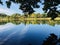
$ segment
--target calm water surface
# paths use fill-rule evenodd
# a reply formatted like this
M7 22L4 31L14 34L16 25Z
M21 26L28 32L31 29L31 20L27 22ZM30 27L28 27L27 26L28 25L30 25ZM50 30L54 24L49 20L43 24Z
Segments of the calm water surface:
M52 33L53 33L59 37L60 37L60 25L55 24L55 26L53 26L46 24L26 24L26 25L22 23L18 25L17 25L10 23L6 23L8 24L0 25L0 45L26 45L30 44L35 45L42 45L43 41L44 40Z

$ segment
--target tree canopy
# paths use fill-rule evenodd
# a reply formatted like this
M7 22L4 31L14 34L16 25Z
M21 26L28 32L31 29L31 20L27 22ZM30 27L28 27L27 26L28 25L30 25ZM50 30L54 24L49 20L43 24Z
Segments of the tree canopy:
M40 2L43 6L44 4L43 9L43 10L46 14L47 12L47 16L52 18L53 19L57 17L60 12L60 10L56 10L59 8L60 8L58 5L60 5L60 0L8 0L7 2L6 0L7 7L10 8L12 2L19 4L20 4L19 9L21 9L25 14L27 12L29 14L33 13L34 11L35 13L34 8L39 8L41 6L37 4ZM0 4L2 4L4 3L0 0ZM42 1L43 1L43 2L42 3Z

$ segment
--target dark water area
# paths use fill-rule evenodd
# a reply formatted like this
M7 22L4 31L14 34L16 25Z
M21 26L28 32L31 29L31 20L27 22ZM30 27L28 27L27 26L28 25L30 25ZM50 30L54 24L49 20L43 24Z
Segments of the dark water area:
M58 38L60 37L60 24L58 23L58 24L54 22L51 22L50 24L47 23L36 24L34 23L34 24L29 24L29 23L28 24L21 23L17 25L9 22L9 23L4 23L0 25L0 45L42 45L45 39L46 40L46 38L48 38L48 36L50 36L50 34L55 34ZM57 45L59 45L58 43ZM56 21L57 22L57 21ZM52 24L51 23L52 23ZM51 24L51 25L50 25Z

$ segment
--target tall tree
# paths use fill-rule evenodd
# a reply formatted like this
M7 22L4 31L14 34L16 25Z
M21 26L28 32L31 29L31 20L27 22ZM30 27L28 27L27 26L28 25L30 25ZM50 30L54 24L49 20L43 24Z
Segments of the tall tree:
M44 5L43 10L44 11L47 13L48 17L52 17L52 19L56 18L58 15L59 12L60 14L60 11L56 10L58 9L58 5L60 5L60 0L59 0L10 0L6 1L7 6L9 9L12 2L19 4L20 4L19 9L21 9L24 13L28 12L26 13L30 14L34 12L35 12L33 8L39 8L41 6L37 4L40 2L41 3ZM0 0L0 4L2 4L4 3ZM43 3L41 2L43 1ZM59 6L59 8L60 8L60 7Z

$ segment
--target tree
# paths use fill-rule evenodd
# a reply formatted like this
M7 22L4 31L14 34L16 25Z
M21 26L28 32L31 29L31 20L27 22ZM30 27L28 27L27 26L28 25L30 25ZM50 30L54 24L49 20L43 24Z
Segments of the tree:
M59 14L60 12L58 9L57 11L58 7L59 3L60 5L60 0L28 0L30 1L26 0L10 0L6 1L7 6L9 9L12 2L19 4L20 4L20 5L19 9L23 10L24 13L28 12L26 13L30 14L34 12L35 12L33 8L39 8L41 6L37 4L39 3L39 2L43 4L44 5L43 10L44 11L47 13L48 17L52 17L52 19L56 18L58 16L58 12ZM2 4L4 3L0 0L0 4ZM42 3L42 1L43 1L43 2ZM60 7L59 6L59 8L60 8Z
M0 13L0 17L6 17L9 16L3 13Z
M59 12L60 14L60 11L56 10L58 9L58 5L60 4L60 0L44 0L44 5L43 10L47 13L48 17L51 17L53 21L55 17L56 18L58 15Z
M56 44L60 43L60 38L58 38L58 36L52 33L53 34L49 34L51 35L47 38L45 39L47 40L44 40L42 45L58 45Z
M41 17L46 18L47 16L47 14L43 13L42 15L44 16Z

